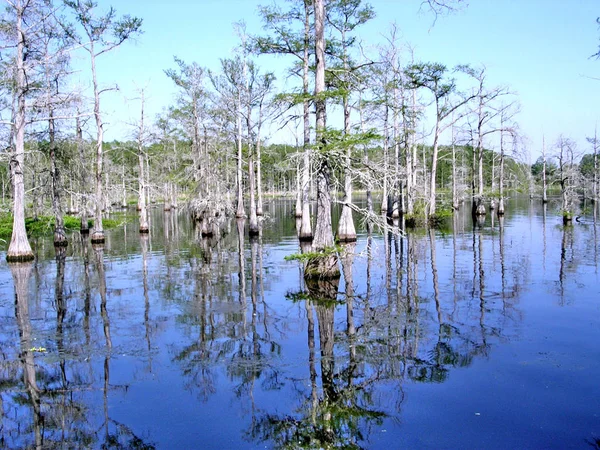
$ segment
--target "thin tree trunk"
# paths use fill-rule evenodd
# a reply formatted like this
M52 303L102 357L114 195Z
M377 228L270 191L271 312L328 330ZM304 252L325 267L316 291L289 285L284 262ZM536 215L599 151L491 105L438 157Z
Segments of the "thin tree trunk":
M56 156L55 127L55 122L53 116L53 110L50 111L49 130L49 138L50 156L51 168L52 190L52 205L55 218L54 241L54 246L65 246L68 244L64 227L63 213L60 198L60 194L61 190L60 185L60 177L59 170L57 165Z
M338 226L337 238L341 242L354 242L357 238L350 205L352 204L352 186L351 163L351 156L352 148L348 145L345 156L344 179L344 194L342 210ZM348 94L345 94L343 100L344 128L344 137L348 137L350 133L350 119L351 111L349 103ZM344 76L347 77L348 67L346 52L347 52L345 45L343 45L343 56ZM344 33L342 33L342 43L346 42Z
M368 215L372 215L373 211L372 186L370 177L367 180L366 192L367 202L367 211ZM359 100L359 112L361 131L363 133L365 133L365 126L363 114L362 103L362 96ZM363 151L363 158L365 167L369 167L369 159L368 148L365 143ZM367 227L370 232L372 226L370 222L367 222Z
M146 200L146 185L144 153L143 147L145 130L144 125L144 118L145 96L143 90L141 93L141 111L138 138L138 159L139 171L138 175L139 205L140 212L139 213L139 233L149 233L148 214Z
M255 146L256 164L256 182L257 194L256 213L259 217L264 215L263 207L262 181L261 162L261 139L262 117L262 110L263 106L261 100L259 107L257 127L257 133Z
M482 104L480 99L479 109L478 116L479 120L478 125L478 142L477 149L478 171L478 191L476 204L475 215L482 216L486 214L485 206L483 200L484 186L483 163L483 142L482 131L483 121Z
M300 168L299 156L296 160L296 194L295 213L295 217L300 220L302 216L302 176ZM299 147L298 143L298 139L296 137L296 154L298 154ZM298 233L301 228L301 219L298 224Z
M452 148L452 206L453 210L459 210L459 203L457 193L457 183L456 176L457 178L456 169L456 151L455 147L454 118L452 118L452 122L453 122L451 130Z
M504 197L504 150L503 131L501 131L500 142L500 157L499 180L499 201L497 211L498 216L502 216L505 212Z
M383 159L383 177L382 196L381 213L387 213L388 193L388 150L389 142L388 131L388 127L389 107L386 96L384 111L384 128Z
M237 199L237 206L236 217L241 218L245 217L243 198L243 188L242 143L241 98L241 92L238 93L237 114L237 130L238 134L237 139L237 187L238 192Z
M593 175L593 198L594 202L598 200L598 166L597 155L598 141L596 129L595 129L593 149L594 174Z
M311 241L313 237L312 227L310 213L310 162L311 158L310 139L310 114L308 97L309 89L309 57L310 35L310 10L311 0L304 0L304 10L305 14L304 31L303 75L303 92L304 96L303 105L303 144L304 150L302 180L302 218L299 236L299 240L304 241Z
M542 149L542 162L543 160L542 175L543 188L542 201L544 203L548 203L547 192L546 167L545 145L545 139L543 136Z
M77 149L80 160L80 172L79 174L81 202L80 207L80 234L89 234L87 195L87 187L86 183L88 178L83 144L82 130L79 115L79 110L77 110L78 116L76 119L76 141Z
M259 236L259 231L256 203L256 185L254 163L254 155L251 129L252 127L250 113L251 115L251 106L248 105L247 129L248 137L248 175L250 196L249 219L249 236Z
M122 209L126 209L127 207L127 193L125 181L125 167L123 162L121 173L122 171L121 177L122 175L122 206L121 204Z
M436 182L437 166L439 146L438 144L439 140L439 119L436 123L434 138L433 148L432 152L430 182L429 196L429 200L428 217L434 217L436 213Z
M394 88L394 105L393 116L394 138L394 181L392 189L392 209L391 214L392 218L399 218L400 197L399 193L400 175L400 163L399 140L399 128L398 111L399 107L398 96L398 89Z
M94 115L96 123L97 131L95 177L96 184L95 189L95 202L94 231L91 237L92 243L104 243L105 237L102 221L103 216L102 212L104 197L102 177L103 173L103 124L100 111L100 96L96 73L94 45L92 40L89 51L91 59L92 77L94 96Z

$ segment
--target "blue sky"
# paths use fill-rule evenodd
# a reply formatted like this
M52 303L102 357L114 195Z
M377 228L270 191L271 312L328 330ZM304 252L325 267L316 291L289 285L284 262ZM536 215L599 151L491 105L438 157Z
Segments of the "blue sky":
M543 134L548 146L562 133L576 141L580 151L588 150L584 137L593 135L599 114L600 94L600 77L600 61L588 58L598 49L600 33L594 19L600 15L600 3L596 0L471 0L464 10L449 16L439 18L434 26L432 15L419 11L421 0L371 0L378 17L361 28L359 35L367 46L379 44L391 21L396 21L404 40L414 46L417 60L441 62L449 67L459 64L485 65L488 70L490 85L506 85L518 94L522 108L518 120L535 160L539 153ZM144 34L133 43L128 42L111 54L104 55L98 62L100 82L105 85L118 84L121 92L106 94L103 108L107 114L107 139L127 137L126 122L136 115L139 107L134 99L136 87L147 86L148 94L147 110L151 117L173 102L175 89L164 73L165 69L174 67L173 56L217 70L220 58L231 56L233 48L239 43L231 24L244 19L249 34L261 33L261 24L256 12L258 4L269 4L273 0L128 0L112 3L119 13L140 16L144 21ZM281 71L289 60L261 57L258 64L266 70ZM89 69L85 66L80 76L85 81ZM112 4L105 0L98 0L102 8Z

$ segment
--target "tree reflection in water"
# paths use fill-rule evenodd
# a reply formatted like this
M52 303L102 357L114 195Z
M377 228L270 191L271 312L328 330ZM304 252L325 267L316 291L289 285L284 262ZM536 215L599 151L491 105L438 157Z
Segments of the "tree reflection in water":
M528 237L515 232L511 214L479 223L454 215L452 236L433 230L404 231L401 221L379 234L360 235L357 243L340 246L339 257L343 279L304 281L302 264L283 261L284 256L295 251L297 241L291 220L284 241L268 222L258 239L248 239L243 221L232 222L232 236L208 238L179 223L172 212L156 219L151 234L130 240L123 257L115 239L109 236L106 248L91 247L88 239L74 240L66 252L40 258L34 267L12 271L16 303L0 303L2 324L0 370L1 446L40 448L63 446L75 448L99 447L152 448L140 435L150 435L163 443L168 431L159 421L160 405L139 419L130 414L144 408L134 404L150 391L175 400L195 416L177 418L186 428L198 418L216 423L215 434L222 433L219 421L236 416L242 419L222 426L238 434L226 436L239 447L263 445L286 448L373 447L384 443L383 430L408 433L420 392L432 392L426 383L440 384L452 377L460 383L500 354L491 350L523 332L523 294L532 282L546 287L554 305L570 305L582 265L595 261L598 249L584 246L583 235L594 241L596 229L591 225L551 226L540 204L538 218L529 221L533 235L539 224L539 245L535 260L529 257ZM490 360L468 371L452 370L469 366L478 358ZM543 283L531 278L547 274ZM139 254L131 251L139 241ZM452 388L437 386L441 393Z

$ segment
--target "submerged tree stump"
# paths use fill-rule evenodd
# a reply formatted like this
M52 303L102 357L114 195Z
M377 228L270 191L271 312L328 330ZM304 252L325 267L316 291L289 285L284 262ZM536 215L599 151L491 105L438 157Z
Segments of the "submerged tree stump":
M478 198L474 206L474 215L477 216L485 216L486 214L486 210L484 202L482 198Z
M319 255L317 254L308 261L305 266L304 275L305 280L330 280L339 279L341 275L338 265L338 256L334 253L323 253L323 255Z
M503 198L500 198L498 203L497 214L499 216L503 216L505 212L505 207Z
M97 230L92 233L91 238L91 243L94 244L104 244L105 242L105 235L103 230Z
M63 227L56 227L54 231L54 246L57 247L65 247L69 244L68 243L65 231Z

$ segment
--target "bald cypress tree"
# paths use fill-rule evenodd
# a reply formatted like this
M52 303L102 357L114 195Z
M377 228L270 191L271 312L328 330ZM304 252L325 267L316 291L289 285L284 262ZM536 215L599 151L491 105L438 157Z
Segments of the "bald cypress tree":
M142 19L125 15L121 18L117 18L115 9L111 7L105 14L99 15L97 9L98 3L91 0L64 0L65 5L71 9L76 20L83 33L79 35L73 26L65 25L68 36L87 52L90 58L94 104L93 112L96 124L95 198L94 230L91 237L93 243L103 243L105 239L102 223L104 198L103 178L104 172L104 153L103 149L104 135L104 125L101 108L101 93L107 89L101 89L97 75L97 58L118 47L127 40L141 33Z

